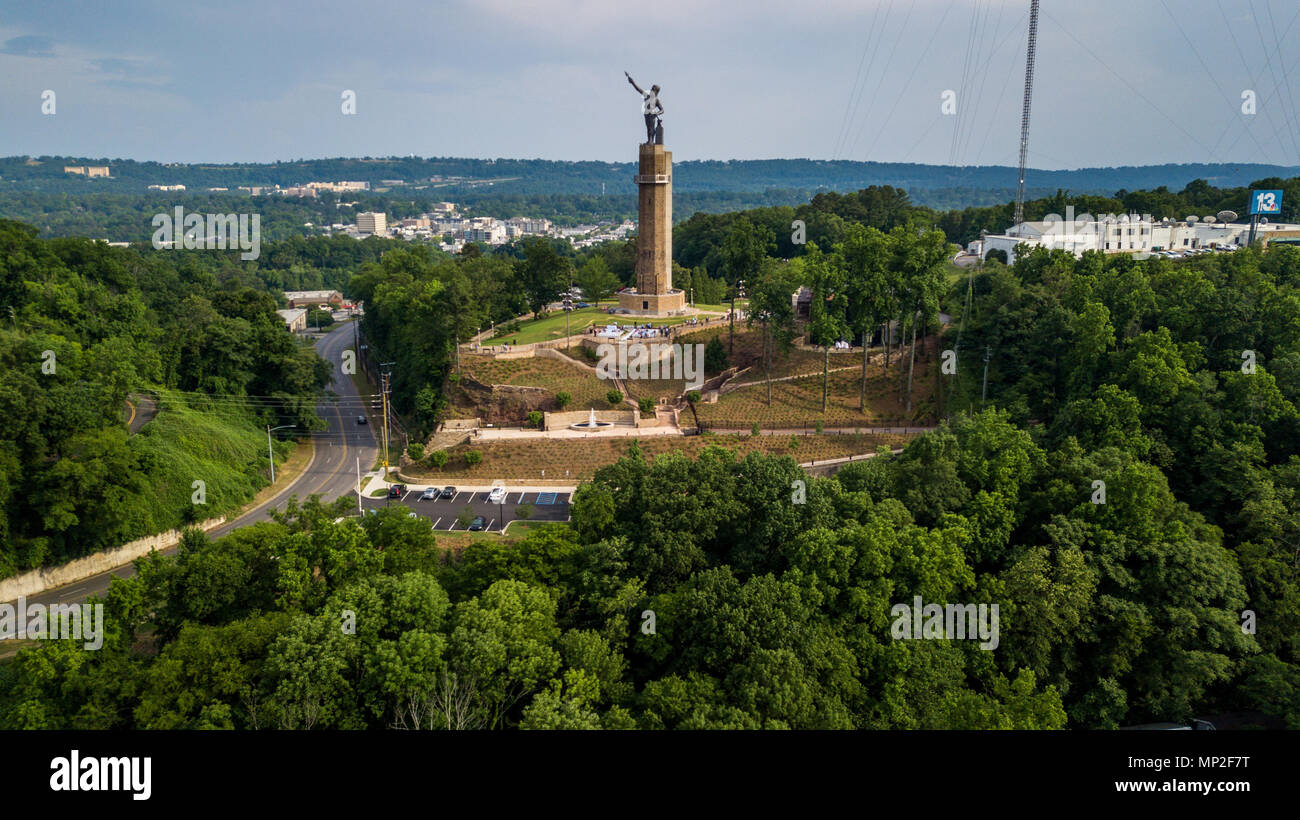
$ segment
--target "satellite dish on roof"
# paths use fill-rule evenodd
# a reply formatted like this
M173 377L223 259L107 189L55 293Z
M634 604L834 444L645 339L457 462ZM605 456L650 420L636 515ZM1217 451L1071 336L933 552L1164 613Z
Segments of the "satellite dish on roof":
M1236 212L1229 210L1224 210L1217 213L1217 218L1221 221L1227 223L1233 222L1237 220L1238 216Z
M1205 216L1201 217L1201 222L1208 224L1213 224L1216 220L1216 216Z
M1189 227L1195 224L1200 218L1194 215L1190 215L1185 218L1186 223Z

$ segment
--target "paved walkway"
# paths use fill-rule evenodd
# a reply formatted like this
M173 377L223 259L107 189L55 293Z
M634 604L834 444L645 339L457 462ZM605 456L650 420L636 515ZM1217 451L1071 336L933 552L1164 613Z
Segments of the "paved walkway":
M572 439L595 438L614 438L671 435L684 435L678 427L665 425L636 427L616 424L612 426L590 431L580 431L567 428L554 430L534 430L515 428L482 428L477 431L477 441L489 441L530 439Z
M873 452L871 453L826 459L819 461L815 460L811 462L802 463L798 465L802 468L813 467L822 467L859 461L875 457L879 453ZM889 451L895 455L903 452L903 448L896 448Z
M770 379L772 383L791 381L799 379L822 376L822 370L813 372ZM738 383L729 383L723 386L728 391L758 385L765 385L769 382L765 379ZM844 367L828 368L827 374L852 370L861 370L861 365L853 365ZM720 388L721 393L724 388Z
M921 426L893 426L881 427L863 426L841 427L824 427L821 434L895 434L902 435L919 434L936 430L937 426ZM790 435L805 432L813 436L818 433L800 427L774 429L760 429L760 435ZM709 427L706 419L705 426L712 433L752 435L752 429L728 428L721 428Z

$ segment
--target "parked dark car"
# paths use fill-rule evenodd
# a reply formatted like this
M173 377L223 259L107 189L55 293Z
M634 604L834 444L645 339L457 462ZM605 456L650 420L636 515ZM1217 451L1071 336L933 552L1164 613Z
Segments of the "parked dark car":
M446 499L454 498L457 492L455 486L447 486L442 489L440 497Z
M388 490L388 498L391 499L397 498L398 499L402 498L406 491L406 485L402 484L392 484Z
M477 516L469 526L469 531L481 531L484 529L485 521L482 516Z

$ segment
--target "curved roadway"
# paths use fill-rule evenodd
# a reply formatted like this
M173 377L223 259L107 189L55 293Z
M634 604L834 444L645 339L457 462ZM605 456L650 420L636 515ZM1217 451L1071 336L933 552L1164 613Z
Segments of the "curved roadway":
M318 354L333 365L332 388L339 398L323 399L317 406L317 413L328 425L327 429L312 434L314 449L313 456L306 469L293 481L263 503L207 533L210 539L219 538L238 528L270 519L270 510L280 510L293 495L302 500L316 493L327 502L354 492L356 487L357 458L363 475L373 467L378 456L378 448L370 425L357 425L356 417L364 412L360 397L351 377L342 372L342 353L353 345L355 331L349 322L320 337L315 344ZM132 564L128 564L75 583L43 592L28 599L28 604L74 603L106 592L112 577L130 578L136 573ZM160 551L165 555L175 551L173 547Z

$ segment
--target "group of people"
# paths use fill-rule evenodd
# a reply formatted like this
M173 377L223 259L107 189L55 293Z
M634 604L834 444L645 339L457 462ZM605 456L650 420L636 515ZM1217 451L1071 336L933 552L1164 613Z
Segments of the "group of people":
M602 327L592 326L589 331L591 335L610 338L616 338L621 337L625 334L630 333L630 338L643 338L668 337L672 335L673 328L669 327L656 328L650 322L643 325L625 326L615 323Z

